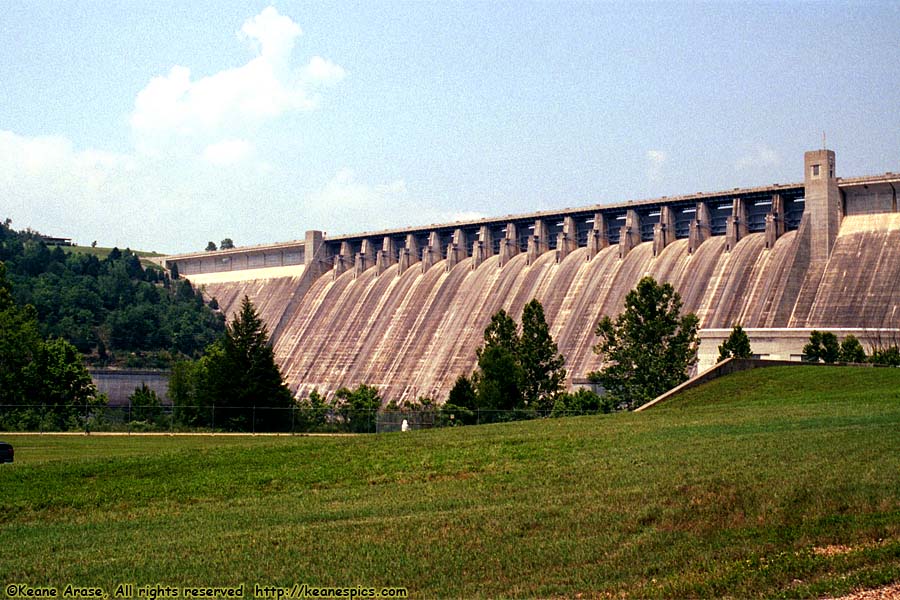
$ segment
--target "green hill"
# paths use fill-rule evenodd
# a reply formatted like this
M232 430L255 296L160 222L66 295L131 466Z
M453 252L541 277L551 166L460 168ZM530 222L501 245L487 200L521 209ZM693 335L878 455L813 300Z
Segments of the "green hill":
M173 280L157 266L148 266L153 253L107 248L47 246L42 235L31 230L14 231L7 221L0 223L0 260L6 267L14 301L20 308L30 304L35 308L40 337L45 338L62 338L76 347L82 354L85 361L94 366L115 366L165 368L179 360L198 357L205 347L221 336L224 329L224 316L206 305L202 296L186 279Z
M83 254L95 256L100 260L106 259L113 248L107 247L77 246L64 246L63 250L70 253ZM140 258L141 265L147 268L159 268L159 266L150 259L165 256L165 254L152 251L131 250L131 252Z
M18 462L0 467L0 581L62 586L68 582L104 586L109 593L116 583L187 585L300 584L331 586L405 586L413 597L812 597L900 581L900 369L793 367L751 370L714 381L648 412L352 437L181 437L13 436Z

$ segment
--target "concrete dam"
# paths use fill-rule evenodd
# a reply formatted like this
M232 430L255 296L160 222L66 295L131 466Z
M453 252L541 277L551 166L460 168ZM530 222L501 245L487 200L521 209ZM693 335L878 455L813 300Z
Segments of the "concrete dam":
M442 403L458 375L471 373L482 334L492 314L502 307L518 320L525 304L534 297L542 302L553 335L566 359L570 387L601 365L593 351L595 325L602 315L615 315L622 310L625 296L645 274L674 285L682 296L685 310L697 313L701 323L700 369L711 366L717 354L717 346L736 322L746 329L758 356L797 360L812 328L855 334L866 345L900 342L900 213L897 206L898 174L850 178L836 178L834 152L819 149L805 154L804 182L628 202L403 229L328 237L310 230L301 241L165 257L165 266L175 266L230 316L247 294L268 324L277 360L292 390L301 397L317 387L323 394L364 383L378 387L386 401L429 396Z

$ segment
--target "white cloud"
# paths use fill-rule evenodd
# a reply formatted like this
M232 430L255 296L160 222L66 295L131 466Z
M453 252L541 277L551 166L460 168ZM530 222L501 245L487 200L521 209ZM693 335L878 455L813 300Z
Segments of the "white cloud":
M660 166L667 161L668 156L666 152L659 150L648 150L646 153L646 157L649 162L654 166Z
M252 154L253 150L252 144L245 140L224 140L224 141L212 144L206 147L202 156L204 160L211 164L223 166L230 165L243 161Z
M668 160L668 155L665 151L652 149L646 152L646 158L649 164L647 171L647 176L650 182L656 183L660 180L664 166Z
M311 82L317 82L325 85L339 83L346 75L345 70L340 66L327 59L317 56L313 56L310 60L309 64L304 68L303 73L304 79Z
M24 184L35 185L42 181L52 186L58 185L63 186L71 183L99 188L112 173L130 171L136 167L131 156L93 150L76 152L68 139L61 136L46 136L30 137L20 136L10 131L0 131L0 155L3 159L0 163L0 184L11 187Z
M313 207L322 208L334 207L342 211L347 210L359 211L382 210L389 207L393 203L404 198L406 194L406 183L402 180L398 180L385 184L369 184L358 181L355 173L352 169L344 168L337 173L321 190L310 195L309 200Z
M485 214L477 211L461 211L459 212L448 213L445 220L449 222L461 222L481 220L489 216Z
M269 6L258 15L246 21L238 33L239 39L247 40L259 55L275 60L279 60L290 55L296 38L302 35L302 29L289 17L281 15L273 6Z
M337 83L347 75L342 67L319 56L313 56L308 65L300 69L291 68L290 61L296 39L302 32L294 21L270 6L255 17L245 22L237 36L249 42L256 56L242 66L192 80L190 68L174 65L167 75L154 77L137 95L130 121L138 150L157 155L177 144L183 146L182 138L196 136L221 136L224 130L246 129L290 111L308 111L317 107L318 101L315 91L318 87Z
M304 228L342 227L349 231L391 226L398 213L426 219L432 214L411 201L402 178L374 184L358 179L351 170L342 170L315 193L299 192L306 183L297 174L280 172L262 151L266 146L265 129L257 126L291 111L307 111L318 105L318 91L345 78L344 68L316 54L305 63L291 64L291 54L301 30L294 21L270 7L243 24L238 35L252 45L256 55L244 65L197 79L186 66L173 66L167 74L152 78L136 96L130 125L136 146L125 155L78 147L65 136L28 137L0 129L0 218L11 217L17 227L30 226L50 234L70 236L82 243L98 242L165 251L187 251L201 241L226 235L261 242L289 239Z
M781 162L779 154L769 146L763 144L757 146L752 150L748 152L738 159L735 164L737 169L743 170L758 167L769 167L777 165Z
M300 207L304 217L312 226L334 233L356 233L397 227L397 215L401 215L405 226L426 226L431 224L478 220L487 216L477 211L448 211L437 207L435 203L410 194L406 181L399 179L384 183L363 182L352 169L346 168L336 173L321 189L308 195Z
M4 157L0 164L0 198L4 198L1 218L11 217L23 227L31 226L52 234L75 236L91 235L101 239L101 234L134 222L137 215L141 214L139 168L131 156L91 150L77 151L68 139L58 136L24 137L8 131L0 131L0 156ZM88 243L93 240L79 240Z

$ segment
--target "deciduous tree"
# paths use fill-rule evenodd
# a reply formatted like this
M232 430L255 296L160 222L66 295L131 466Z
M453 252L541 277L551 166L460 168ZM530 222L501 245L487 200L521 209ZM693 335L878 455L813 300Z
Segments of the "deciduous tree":
M382 400L377 388L361 383L357 388L351 390L345 387L341 388L335 392L334 401L334 410L341 418L351 432L362 433L374 433L376 429L377 412L381 405Z
M42 427L57 429L81 428L92 410L102 403L76 347L62 339L43 340L38 331L37 313L31 305L20 307L13 301L12 288L6 277L6 265L0 261L0 406L0 428L35 429Z
M839 360L843 362L852 363L865 363L867 359L866 353L858 339L854 335L850 334L845 337L841 343Z
M810 362L818 362L833 363L838 361L840 357L840 346L837 337L832 333L815 330L811 332L809 342L803 347L803 360Z
M624 310L613 320L607 315L596 326L595 333L600 339L593 350L602 357L604 365L602 369L589 375L592 380L601 384L618 405L631 409L635 408L686 380L689 368L697 362L698 320L694 314L681 315L682 300L671 284L659 284L651 277L644 277L626 297Z

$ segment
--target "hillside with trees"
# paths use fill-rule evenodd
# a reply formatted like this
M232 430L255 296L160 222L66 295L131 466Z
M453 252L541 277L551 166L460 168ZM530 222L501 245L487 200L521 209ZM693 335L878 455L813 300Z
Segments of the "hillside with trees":
M114 248L104 259L90 254L68 252L59 246L47 247L39 233L29 230L15 231L8 219L0 224L0 261L5 263L13 301L19 306L34 306L39 336L44 339L59 338L71 343L84 357L87 364L138 367L168 367L179 359L199 357L204 348L222 336L225 328L224 316L205 304L200 293L187 280L171 278L160 269L143 267L136 252Z

